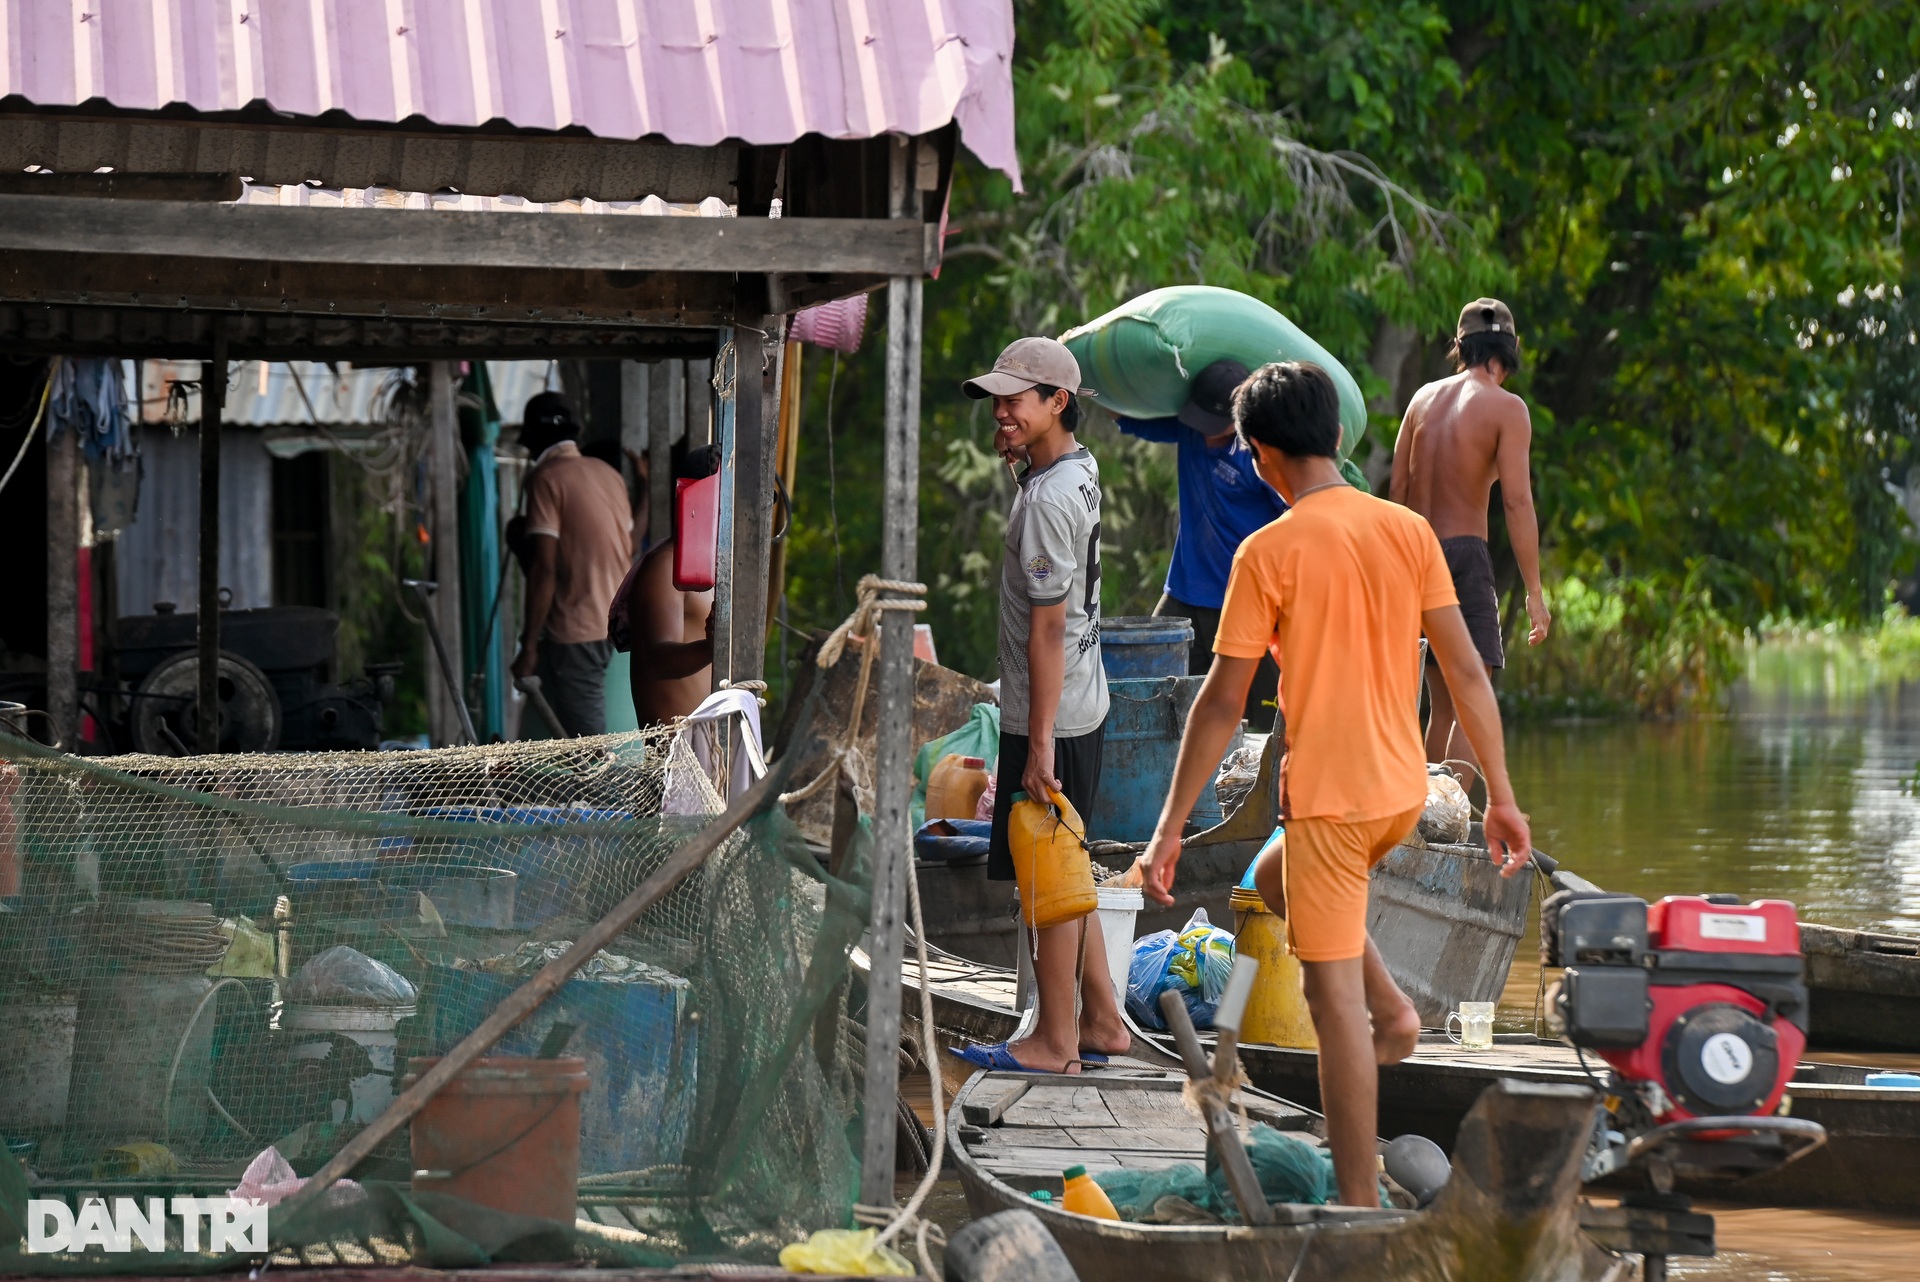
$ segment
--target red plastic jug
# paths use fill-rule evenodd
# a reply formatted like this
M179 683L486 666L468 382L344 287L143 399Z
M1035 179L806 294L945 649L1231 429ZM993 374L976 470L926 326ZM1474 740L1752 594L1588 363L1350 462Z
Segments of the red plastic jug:
M675 540L672 575L675 588L682 591L709 590L715 587L721 474L717 473L697 480L676 479L674 519Z

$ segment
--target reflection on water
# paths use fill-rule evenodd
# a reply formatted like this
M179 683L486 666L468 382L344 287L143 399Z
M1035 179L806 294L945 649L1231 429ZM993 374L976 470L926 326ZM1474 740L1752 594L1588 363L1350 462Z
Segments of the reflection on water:
M1920 759L1920 683L1839 682L1774 655L1756 669L1768 682L1740 690L1727 716L1668 724L1634 723L1523 727L1509 733L1510 773L1539 845L1568 868L1603 886L1645 896L1719 891L1792 900L1807 920L1920 934L1920 801L1905 786ZM1711 1261L1673 1261L1672 1276L1708 1280L1765 1278L1782 1282L1888 1282L1920 1276L1920 1221L1856 1213L1715 1207L1722 1255ZM1502 1000L1501 1027L1530 1028L1538 978L1537 935L1530 930Z
M1807 920L1920 933L1920 801L1904 788L1920 757L1920 685L1903 683L1846 695L1743 688L1726 717L1678 722L1527 727L1510 734L1510 767L1518 799L1531 814L1536 842L1570 869L1604 886L1646 896L1723 891L1792 899Z

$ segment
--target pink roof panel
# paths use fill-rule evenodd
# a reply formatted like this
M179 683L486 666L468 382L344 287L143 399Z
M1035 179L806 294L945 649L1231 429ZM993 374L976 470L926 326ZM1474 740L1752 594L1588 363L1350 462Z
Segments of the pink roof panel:
M335 110L366 122L399 122L416 116L446 126L476 126L498 119L526 129L578 126L608 140L656 136L695 147L733 140L776 146L812 132L836 139L925 133L957 120L963 141L980 160L1020 181L1014 140L1012 0L0 0L0 96L17 95L35 104L75 106L98 99L124 109L155 109L177 103L202 111L231 111L262 101L279 112L308 117Z

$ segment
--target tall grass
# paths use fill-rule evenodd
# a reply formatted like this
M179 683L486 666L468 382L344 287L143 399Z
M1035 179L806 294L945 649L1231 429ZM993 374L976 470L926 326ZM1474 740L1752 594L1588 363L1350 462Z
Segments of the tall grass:
M1830 624L1816 626L1792 622L1769 623L1749 639L1742 656L1742 675L1756 691L1800 697L1843 697L1862 693L1886 684L1920 678L1920 621L1897 605L1890 607L1875 626L1863 629Z
M1717 708L1740 673L1740 635L1712 605L1705 592L1690 583L1679 590L1645 579L1623 577L1596 584L1571 576L1548 589L1554 620L1549 640L1537 647L1526 645L1524 614L1507 647L1507 666L1499 689L1504 712L1512 719L1639 716L1668 717Z

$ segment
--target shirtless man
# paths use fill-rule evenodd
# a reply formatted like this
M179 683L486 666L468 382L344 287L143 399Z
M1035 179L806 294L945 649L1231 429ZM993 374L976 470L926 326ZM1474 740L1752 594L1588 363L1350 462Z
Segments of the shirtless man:
M636 715L641 728L663 724L692 713L712 691L711 591L682 591L673 584L673 536L648 549L615 597L609 633L631 647L631 685ZM674 468L675 479L699 480L712 474L718 467L718 448L706 445L689 450Z
M1531 420L1525 403L1501 385L1519 366L1518 342L1510 309L1497 299L1481 298L1462 309L1451 356L1459 373L1420 388L1409 405L1395 447L1390 497L1425 517L1438 536L1471 637L1490 674L1504 665L1501 624L1488 543L1488 509L1492 484L1499 480L1509 537L1526 589L1530 645L1539 645L1548 635L1551 620L1540 586L1538 530L1530 483ZM1429 761L1462 760L1479 769L1479 762L1457 726L1454 700L1430 653L1426 675L1431 711L1425 747Z

